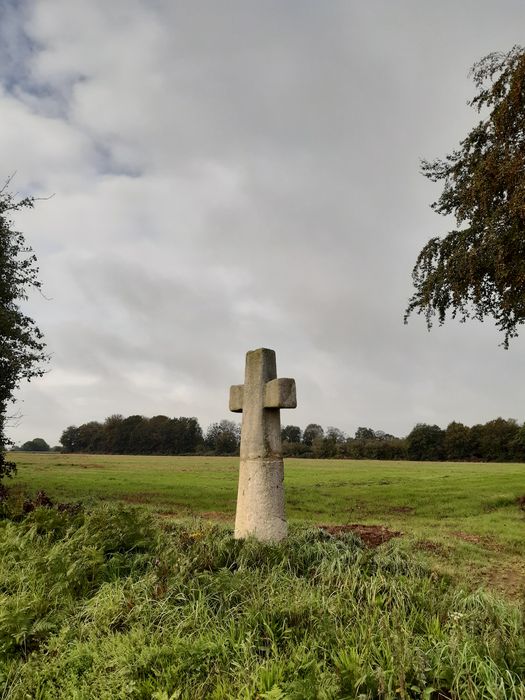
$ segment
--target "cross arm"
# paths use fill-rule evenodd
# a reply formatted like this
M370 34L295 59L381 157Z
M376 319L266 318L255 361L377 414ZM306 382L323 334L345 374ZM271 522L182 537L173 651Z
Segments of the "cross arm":
M297 405L295 380L290 378L278 378L266 382L264 389L264 408L296 408Z
M242 412L243 408L243 403L244 385L233 385L230 387L229 410L233 412Z

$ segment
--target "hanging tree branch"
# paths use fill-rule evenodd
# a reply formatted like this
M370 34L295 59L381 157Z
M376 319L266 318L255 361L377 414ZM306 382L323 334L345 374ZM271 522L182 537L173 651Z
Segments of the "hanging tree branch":
M448 311L463 321L470 317L483 321L486 316L493 317L504 336L503 345L507 349L510 338L517 336L518 326L525 321L525 48L517 46L507 53L491 53L473 66L470 74L479 93L468 103L480 113L488 112L460 143L460 147L442 160L422 161L422 173L433 182L443 181L443 190L438 200L431 205L438 214L455 216L457 228L443 237L433 237L419 253L412 275L415 289L405 313L405 323L412 312L424 314L429 330L436 316L440 325L444 323Z

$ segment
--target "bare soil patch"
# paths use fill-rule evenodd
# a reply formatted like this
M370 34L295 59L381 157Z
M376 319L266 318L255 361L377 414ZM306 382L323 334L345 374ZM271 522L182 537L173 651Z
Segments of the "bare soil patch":
M490 569L485 578L489 587L502 592L513 599L522 600L525 593L525 564L520 561L513 561L510 565Z
M402 536L403 532L391 530L383 526L377 525L348 524L346 525L320 525L319 528L335 537L345 533L352 532L362 539L365 544L369 547L377 547L387 542L396 537Z
M134 504L148 504L157 500L159 495L151 493L151 494L136 493L132 494L120 494L119 499L127 503Z
M414 548L421 551L428 552L434 554L443 556L447 556L448 552L447 547L440 543L429 540L419 540L414 546Z
M412 514L415 512L415 508L410 506L402 505L400 506L391 506L388 510L389 513L394 514Z
M99 463L73 462L59 462L61 461L55 463L55 466L60 467L69 467L69 468L73 467L85 469L106 469L107 465Z
M483 547L487 549L500 549L494 539L488 536L481 536L461 531L454 531L450 533L450 534L457 538L469 543L478 545Z
M234 519L234 515L229 513L214 511L205 512L199 513L199 516L205 519L211 520L213 521L230 522Z

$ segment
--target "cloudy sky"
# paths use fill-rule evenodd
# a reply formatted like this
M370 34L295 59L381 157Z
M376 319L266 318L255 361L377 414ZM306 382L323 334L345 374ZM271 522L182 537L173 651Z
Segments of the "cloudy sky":
M228 385L242 382L245 351L263 346L276 349L279 375L296 377L299 407L281 417L285 423L334 425L350 434L362 425L404 436L417 421L447 425L453 418L471 424L500 416L525 420L525 335L504 351L493 324L451 322L428 333L420 316L403 325L403 312L411 292L411 270L422 244L453 225L428 208L440 190L419 174L419 160L449 153L478 118L466 102L475 92L467 73L472 63L488 53L523 43L524 0L370 0L287 0L0 0L0 143L2 180L16 170L15 190L38 197L54 196L17 216L16 223L38 255L45 296L33 295L26 308L45 334L52 357L48 374L18 392L21 421L10 432L17 443L40 435L55 445L65 427L117 413L198 417L202 425L227 417Z

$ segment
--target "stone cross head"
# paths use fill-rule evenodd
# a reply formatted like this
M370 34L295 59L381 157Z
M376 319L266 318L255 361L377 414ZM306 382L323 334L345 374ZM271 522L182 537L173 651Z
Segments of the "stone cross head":
M231 412L243 412L241 435L241 457L252 458L281 452L280 423L279 409L297 407L295 379L277 377L275 351L263 348L247 352L246 358L245 381L244 385L235 385L230 388L230 396L229 407Z

